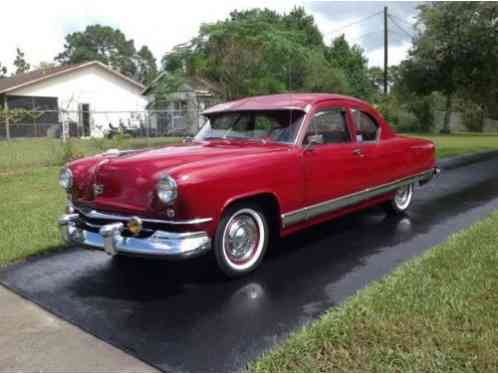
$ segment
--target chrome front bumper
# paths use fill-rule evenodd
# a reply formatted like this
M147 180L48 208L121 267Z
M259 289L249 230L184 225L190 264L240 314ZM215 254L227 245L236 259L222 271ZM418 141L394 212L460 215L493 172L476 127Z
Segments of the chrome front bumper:
M59 220L59 227L63 238L67 243L99 249L103 249L106 253L113 255L120 254L144 257L158 257L175 259L190 258L203 254L211 248L211 240L206 232L202 231L178 233L174 232L156 231L146 238L128 237L122 235L126 225L120 222L107 224L101 227L98 233L81 229L77 226L75 222L79 215L75 213L63 215Z

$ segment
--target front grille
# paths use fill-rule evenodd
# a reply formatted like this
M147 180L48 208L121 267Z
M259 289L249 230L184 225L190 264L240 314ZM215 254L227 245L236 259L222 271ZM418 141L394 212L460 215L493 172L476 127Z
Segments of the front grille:
M87 213L94 209L83 206L79 206L75 208L77 213L79 213L79 219L82 225L86 225L88 231L97 232L101 226L112 223L121 222L127 224L128 220L132 216L126 216L119 213L106 212L100 211L98 212L107 215L123 216L123 219L99 218L89 217ZM143 231L150 234L155 231L181 232L185 230L184 226L182 230L182 225L176 225L165 223L151 222L143 221Z
M127 221L115 221L99 219L95 219L83 216L81 213L75 222L77 227L86 231L94 232L95 233L99 233L100 228L105 225L113 223L120 222L124 223L126 228ZM126 229L121 234L126 237L131 237L131 236L140 238L144 238L148 237L153 234L155 230L147 227L146 228L145 223L143 228L139 235L133 235Z

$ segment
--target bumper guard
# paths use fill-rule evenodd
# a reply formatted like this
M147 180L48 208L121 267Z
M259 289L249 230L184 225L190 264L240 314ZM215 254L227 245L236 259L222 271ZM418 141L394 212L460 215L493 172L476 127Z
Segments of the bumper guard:
M81 229L76 225L75 221L80 215L76 213L63 215L58 222L62 237L67 243L74 244L97 249L102 249L107 253L111 255L122 254L143 257L157 257L174 259L191 258L202 254L208 251L211 247L211 240L206 232L202 231L175 233L177 232L156 231L147 238L128 237L121 235L125 229L125 225L121 222L107 224L101 227L98 233Z

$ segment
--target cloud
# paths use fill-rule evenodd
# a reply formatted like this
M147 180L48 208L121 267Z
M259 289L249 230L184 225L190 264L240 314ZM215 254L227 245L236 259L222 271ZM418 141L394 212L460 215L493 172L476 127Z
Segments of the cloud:
M415 13L415 3L309 2L278 0L271 1L257 0L206 1L163 1L143 0L139 1L109 0L50 0L40 1L33 0L20 2L10 1L2 5L2 22L0 22L0 61L12 70L16 47L22 48L29 62L34 66L42 61L52 61L55 56L63 50L65 34L82 30L88 25L98 23L119 28L130 38L134 39L137 49L145 44L149 46L158 60L176 45L187 41L196 35L201 24L226 18L232 10L259 7L266 7L282 12L290 11L295 5L302 5L315 16L317 23L329 42L332 36L331 31L382 9L386 3L394 13L406 21ZM379 15L367 21L344 29L348 40L360 42L367 52L371 63L377 60L376 47L382 39L382 33L373 34L382 29L382 19ZM395 56L402 56L406 48L406 38L399 29L399 35L393 36L392 45L393 62L397 62ZM369 37L363 33L373 33ZM396 39L403 39L399 43Z

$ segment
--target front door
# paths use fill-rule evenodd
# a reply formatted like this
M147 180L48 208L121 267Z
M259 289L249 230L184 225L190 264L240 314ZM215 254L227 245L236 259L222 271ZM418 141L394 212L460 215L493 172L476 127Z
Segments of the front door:
M318 204L345 196L359 191L362 187L362 175L366 170L362 155L358 153L357 144L352 140L351 131L352 126L349 120L346 110L341 107L319 107L315 112L308 126L303 142L304 148L303 152L305 176L305 198L307 206ZM309 144L312 138L321 140L322 144Z

